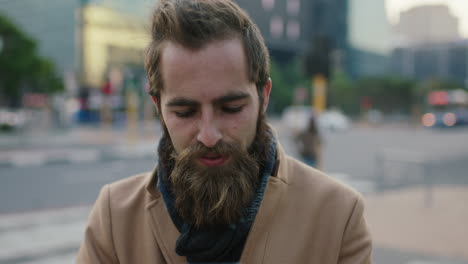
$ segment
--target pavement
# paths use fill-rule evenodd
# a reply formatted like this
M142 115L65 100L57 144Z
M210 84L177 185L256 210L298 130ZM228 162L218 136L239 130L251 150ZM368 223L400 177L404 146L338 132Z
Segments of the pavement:
M376 247L387 248L441 258L448 262L437 262L440 263L468 263L468 228L467 224L468 214L468 186L436 186L430 189L419 187L415 187L387 192L370 194L365 195L365 201L366 205L365 214Z
M27 263L73 263L79 245L82 240L88 214L90 210L89 206L82 207L48 210L8 215L2 215L0 218L0 264Z

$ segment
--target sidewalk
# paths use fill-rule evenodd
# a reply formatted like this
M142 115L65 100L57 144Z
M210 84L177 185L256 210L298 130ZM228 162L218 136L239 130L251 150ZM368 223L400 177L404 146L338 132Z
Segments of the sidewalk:
M366 208L365 214L372 233L374 243L376 247L382 247L435 256L440 256L468 261L468 228L467 224L468 216L468 186L438 186L433 188L431 206L426 203L426 190L421 187L406 189L380 194L365 195Z
M13 134L0 134L0 167L12 167L39 166L47 164L53 164L95 162L103 160L130 159L149 157L156 155L156 148L160 134L160 129L157 122L150 125L140 125L137 132L130 133L124 128L105 128L85 126L79 126L65 130L35 131L29 131Z
M74 259L78 248L83 238L90 207L85 206L83 207L69 208L58 210L47 210L39 212L24 213L9 215L0 215L0 257L0 264L11 264L42 263L46 264L59 263L74 263Z

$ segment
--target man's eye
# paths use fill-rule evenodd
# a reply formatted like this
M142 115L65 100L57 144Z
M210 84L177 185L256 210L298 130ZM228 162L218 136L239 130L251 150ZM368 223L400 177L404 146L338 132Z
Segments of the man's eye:
M241 106L230 107L226 106L222 107L222 110L227 113L236 113L240 112L243 108L244 107L243 105Z
M187 118L191 117L195 114L195 110L190 110L186 111L174 111L175 115L180 118Z

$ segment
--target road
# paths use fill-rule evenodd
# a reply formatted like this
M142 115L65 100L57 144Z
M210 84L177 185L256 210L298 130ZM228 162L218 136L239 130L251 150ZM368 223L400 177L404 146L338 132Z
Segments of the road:
M87 205L92 204L96 198L99 191L103 185L129 176L135 174L151 170L154 165L154 161L150 159L144 159L142 160L125 160L105 161L97 163L75 164L55 164L37 167L5 168L1 169L0 201L0 214L57 208L64 208L72 206Z
M70 164L49 164L41 166L0 167L0 246L0 264L52 263L72 263L77 248L82 238L82 234L90 206L96 198L99 190L104 184L127 177L133 174L151 170L154 165L154 159L146 157L141 159L129 159L89 162ZM388 153L397 153L400 157L421 159L432 166L430 172L436 181L443 183L467 183L468 159L466 153L468 149L468 130L430 130L401 126L381 128L370 128L363 126L356 126L352 130L342 133L324 133L325 143L324 154L325 170L332 175L344 177L346 181L362 192L373 191L376 176L379 172L375 161L380 153L385 153L390 161ZM392 264L396 263L415 264L468 264L466 260L437 257L377 247L374 252L375 264ZM285 150L293 156L297 156L288 129L274 122ZM399 168L393 171L384 167L389 178L414 172L403 160L392 161L392 168ZM420 183L423 179L415 174L413 184Z
M468 184L468 128L446 129L438 129L434 130L402 125L371 127L363 125L355 125L351 130L343 132L327 132L323 134L324 140L324 171L333 174L345 174L354 179L359 179L375 181L382 173L383 169L388 177L396 177L407 172L413 178L404 183L418 183L422 181L419 169L422 165L426 165L430 168L425 172L435 183L448 184ZM297 153L291 141L291 131L277 124L281 141L289 153L297 157ZM379 167L378 158L383 156L386 162L385 168Z

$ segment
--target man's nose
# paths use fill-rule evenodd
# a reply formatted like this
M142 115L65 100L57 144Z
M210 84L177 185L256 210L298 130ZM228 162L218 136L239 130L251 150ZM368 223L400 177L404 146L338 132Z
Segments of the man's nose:
M200 125L199 130L197 137L197 140L205 146L210 148L215 146L218 142L218 141L222 139L222 134L219 128L216 123L211 116L206 116L200 121Z

